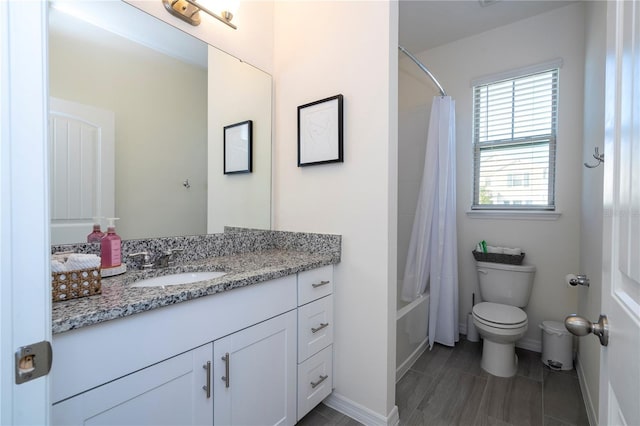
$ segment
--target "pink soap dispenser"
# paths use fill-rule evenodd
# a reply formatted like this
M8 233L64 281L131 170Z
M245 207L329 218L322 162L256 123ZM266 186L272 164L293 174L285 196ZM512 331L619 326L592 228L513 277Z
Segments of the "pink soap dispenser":
M100 242L101 240L105 235L101 230L100 222L100 218L94 216L93 220L94 224L93 225L93 232L92 232L88 235L87 236L87 242L90 243L96 242Z
M120 218L107 218L108 224L107 234L101 239L101 268L110 268L119 267L121 264L121 238L115 233L115 221Z

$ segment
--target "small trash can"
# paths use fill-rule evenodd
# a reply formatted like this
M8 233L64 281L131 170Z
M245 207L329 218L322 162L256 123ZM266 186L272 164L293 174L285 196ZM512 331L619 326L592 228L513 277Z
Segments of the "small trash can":
M573 338L571 334L566 328L563 322L555 321L543 321L540 327L542 330L542 354L541 359L544 364L555 370L569 370L573 369Z

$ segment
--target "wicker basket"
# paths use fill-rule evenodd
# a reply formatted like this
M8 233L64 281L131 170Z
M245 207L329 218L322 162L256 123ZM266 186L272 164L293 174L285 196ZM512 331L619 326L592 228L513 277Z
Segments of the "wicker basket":
M484 253L473 250L473 256L477 261L499 263L517 265L521 265L526 254L523 252L519 255L512 255L497 253Z
M101 294L101 279L100 268L95 268L91 269L79 270L52 273L52 298L53 302L63 301L95 295Z

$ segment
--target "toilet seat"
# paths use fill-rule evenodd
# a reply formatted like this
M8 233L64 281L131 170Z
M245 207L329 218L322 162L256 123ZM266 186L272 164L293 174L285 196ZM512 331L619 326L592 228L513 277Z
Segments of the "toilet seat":
M474 306L472 310L473 317L479 322L485 325L496 328L505 329L519 328L527 324L527 315L523 310L514 306L488 302L483 302Z

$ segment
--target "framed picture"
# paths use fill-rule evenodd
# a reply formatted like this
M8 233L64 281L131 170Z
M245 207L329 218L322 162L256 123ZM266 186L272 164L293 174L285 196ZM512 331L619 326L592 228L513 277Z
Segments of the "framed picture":
M224 127L224 156L224 166L223 170L225 174L252 173L252 120L249 120Z
M298 107L298 167L304 166L339 162L343 162L343 94L310 103Z

